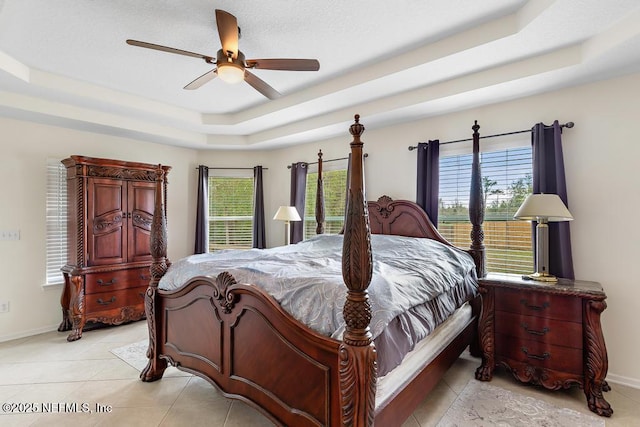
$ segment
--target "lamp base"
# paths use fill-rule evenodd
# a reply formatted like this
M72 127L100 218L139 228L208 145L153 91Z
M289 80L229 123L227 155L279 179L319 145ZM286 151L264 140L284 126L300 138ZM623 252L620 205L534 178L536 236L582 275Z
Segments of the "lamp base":
M290 245L290 223L287 219L285 222L285 245Z
M521 277L525 280L531 280L545 282L550 283L554 283L558 281L558 280L555 276L545 273L540 273L536 272L528 275L524 275Z

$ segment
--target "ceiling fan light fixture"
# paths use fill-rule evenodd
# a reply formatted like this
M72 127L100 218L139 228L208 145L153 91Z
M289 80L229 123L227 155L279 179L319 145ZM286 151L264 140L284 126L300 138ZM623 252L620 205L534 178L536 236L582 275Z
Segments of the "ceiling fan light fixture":
M225 83L236 84L243 81L269 99L275 99L281 96L273 87L248 70L254 68L272 70L299 71L318 71L320 65L317 59L289 59L285 58L265 59L253 59L246 61L245 56L238 48L238 41L240 30L238 26L236 17L226 11L215 9L216 23L222 48L217 51L216 58L202 54L146 42L128 39L127 44L160 51L203 59L208 64L215 64L216 68L206 72L184 86L185 91L199 88L216 77L222 79Z
M217 71L218 77L227 83L232 84L236 84L244 80L244 68L232 62L227 63L223 63L218 65Z

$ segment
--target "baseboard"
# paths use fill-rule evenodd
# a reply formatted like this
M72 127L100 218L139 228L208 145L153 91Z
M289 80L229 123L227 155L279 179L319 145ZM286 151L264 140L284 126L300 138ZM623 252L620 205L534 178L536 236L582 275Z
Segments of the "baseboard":
M608 374L606 378L607 381L613 384L619 384L638 389L640 389L640 380L633 378L626 377L614 374Z
M57 331L59 324L60 323L30 330L24 331L14 334L0 336L0 342L4 342L13 340L32 336L44 333L53 331Z

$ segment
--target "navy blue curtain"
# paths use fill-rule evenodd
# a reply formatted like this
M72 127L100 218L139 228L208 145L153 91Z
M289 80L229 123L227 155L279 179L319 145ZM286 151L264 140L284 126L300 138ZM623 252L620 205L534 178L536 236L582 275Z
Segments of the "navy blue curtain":
M439 140L431 140L427 143L419 143L417 151L417 186L416 202L427 213L433 224L437 227L438 223L439 180Z
M263 183L263 170L262 166L257 166L253 168L254 174L254 207L253 230L253 248L264 249L266 246L265 219L264 206Z
M568 202L561 137L563 131L560 125L556 119L552 126L546 126L542 123L536 124L532 129L533 179L533 193L540 193L557 194L570 210ZM550 222L549 227L549 273L558 277L575 279L573 265L569 222Z
M208 181L209 167L201 165L198 168L198 184L196 220L195 243L194 254L200 254L208 252L208 209L209 205L208 200Z
M291 172L290 202L290 206L294 206L303 221L293 221L290 225L290 243L297 243L303 240L304 234L305 199L307 175L307 163L302 162L292 163Z

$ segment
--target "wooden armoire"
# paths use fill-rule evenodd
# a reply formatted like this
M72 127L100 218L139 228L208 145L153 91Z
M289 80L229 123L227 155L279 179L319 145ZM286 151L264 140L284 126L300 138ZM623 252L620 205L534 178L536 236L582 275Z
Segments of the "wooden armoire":
M150 245L150 231L154 208L156 181L162 180L164 197L166 201L167 175L171 167L149 164L87 157L74 155L62 161L67 170L67 189L68 205L67 240L68 248L67 263L62 269L65 283L61 300L63 319L58 331L72 330L66 340L73 341L80 339L85 325L102 324L116 325L145 318L144 298L150 277L149 268L151 264Z

